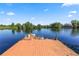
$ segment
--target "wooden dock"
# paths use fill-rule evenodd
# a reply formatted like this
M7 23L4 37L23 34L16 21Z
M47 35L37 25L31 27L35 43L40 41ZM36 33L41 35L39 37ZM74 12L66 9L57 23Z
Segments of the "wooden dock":
M51 40L37 37L33 35L28 35L28 37L26 37L22 40L21 40L14 45L12 47L2 54L2 56L77 56L78 54L73 51L62 43L58 40Z

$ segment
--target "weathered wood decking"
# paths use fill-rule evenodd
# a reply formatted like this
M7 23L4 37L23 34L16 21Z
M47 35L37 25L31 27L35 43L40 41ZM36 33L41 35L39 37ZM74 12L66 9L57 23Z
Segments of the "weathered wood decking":
M46 40L39 40L44 38L40 38L30 35L32 36L28 36L28 38L24 38L24 39L18 42L13 46L1 55L4 56L72 56L79 55L77 54L69 48L67 47L59 41L57 40L50 40L44 39Z

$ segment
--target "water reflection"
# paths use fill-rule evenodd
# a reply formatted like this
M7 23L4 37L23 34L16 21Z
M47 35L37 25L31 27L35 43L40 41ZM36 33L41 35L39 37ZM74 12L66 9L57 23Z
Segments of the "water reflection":
M79 54L79 45L67 45L66 43L66 45L77 53Z
M19 30L10 29L8 30L0 30L0 44L1 42L0 49L0 53L3 53L5 49L9 49L6 47L9 47L15 43L19 40L23 38L23 37L29 33L30 33L33 32L31 33L38 35L36 36L47 38L52 39L56 38L60 40L71 48L75 51L77 51L79 54L79 29L46 29L34 30L30 31L32 30L21 30L17 29ZM15 35L13 34L18 33ZM76 36L78 37L73 37ZM76 40L75 41L75 39L76 39ZM5 42L5 43L4 44L4 42ZM6 46L6 44L7 44L7 45Z
M74 36L75 36L79 35L79 29L72 29L71 35Z
M21 32L21 30L20 29L16 29L16 32Z
M33 30L21 30L24 32L28 33L32 33Z
M15 34L15 30L13 28L12 30L12 34Z
M59 29L53 29L53 28L50 30L56 33L54 38L55 40L60 38L58 37L59 35L59 33L61 29L57 28Z
M23 37L27 34L23 34L25 33L18 31L20 32L19 34L16 30L12 29L7 29L5 30L0 30L0 54L4 53L4 52L17 42L23 38L25 38ZM16 35L14 34L17 33Z
M36 30L41 31L41 29L39 28Z
M61 29L59 29L51 28L51 31L58 32L60 32Z

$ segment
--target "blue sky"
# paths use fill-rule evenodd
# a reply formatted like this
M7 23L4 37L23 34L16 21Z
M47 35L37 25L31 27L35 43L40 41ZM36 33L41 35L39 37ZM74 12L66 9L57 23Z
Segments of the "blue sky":
M5 4L1 3L3 4L0 3L0 24L11 24L13 21L16 25L16 23L22 23L20 24L27 22L28 21L34 24L41 24L45 25L50 24L56 22L61 22L63 24L68 23L72 22L70 21L74 19L79 19L79 4L74 4L60 3L13 3L15 4L9 3L3 3Z

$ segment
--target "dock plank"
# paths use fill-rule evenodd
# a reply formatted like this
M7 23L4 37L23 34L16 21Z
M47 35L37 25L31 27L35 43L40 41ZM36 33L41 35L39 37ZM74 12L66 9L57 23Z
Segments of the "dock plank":
M33 38L35 40L24 40L26 39L21 40L14 45L12 47L2 54L2 56L74 56L79 55L72 50L66 46L58 40L38 40L37 38L37 40Z

